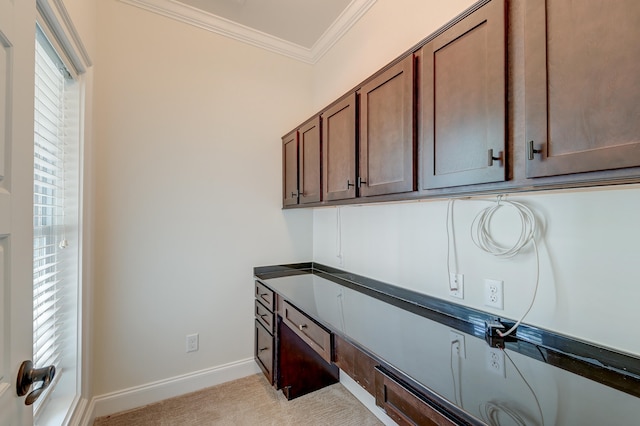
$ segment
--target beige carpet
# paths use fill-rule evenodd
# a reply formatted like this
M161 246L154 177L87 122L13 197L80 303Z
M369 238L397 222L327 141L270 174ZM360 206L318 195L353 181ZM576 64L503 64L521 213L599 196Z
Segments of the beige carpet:
M358 426L379 425L383 424L339 383L290 401L270 386L261 374L244 378L126 412L98 418L94 421L94 426L153 426L248 425L349 425Z

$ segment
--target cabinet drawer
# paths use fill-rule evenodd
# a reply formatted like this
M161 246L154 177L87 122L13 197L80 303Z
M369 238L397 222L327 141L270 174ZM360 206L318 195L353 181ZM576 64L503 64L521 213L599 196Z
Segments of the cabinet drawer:
M375 373L376 401L376 405L384 409L387 414L400 425L414 425L447 426L457 424L421 399L416 394L405 387L398 381L376 368Z
M274 348L274 338L256 319L255 326L256 330L255 339L255 358L258 364L269 381L269 383L273 384L273 370Z
M375 395L375 377L374 375L375 367L379 365L377 361L350 343L336 335L334 338L334 349L335 357L334 361L336 365L353 379L371 395Z
M257 320L272 334L274 330L273 324L274 326L274 314L270 311L260 302L257 299L255 302L255 315Z
M270 289L261 283L257 281L255 283L256 285L255 296L269 311L274 312L274 292Z
M312 320L285 301L282 306L282 314L284 323L288 326L328 363L332 361L331 356L332 352L331 343L331 333L317 324Z

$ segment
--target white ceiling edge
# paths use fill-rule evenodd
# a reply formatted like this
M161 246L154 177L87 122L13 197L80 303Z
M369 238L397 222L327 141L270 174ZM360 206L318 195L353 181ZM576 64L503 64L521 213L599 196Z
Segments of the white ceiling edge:
M203 29L307 63L314 64L357 22L377 0L353 0L318 40L311 49L299 45L226 19L174 0L120 0L123 2Z
M315 64L354 24L372 7L376 0L352 0L350 3L313 46L311 50L312 61L310 63Z

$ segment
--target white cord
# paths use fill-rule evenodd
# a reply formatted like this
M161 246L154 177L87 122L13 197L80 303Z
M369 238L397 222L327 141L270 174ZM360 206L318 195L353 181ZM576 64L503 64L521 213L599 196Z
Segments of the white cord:
M450 352L450 366L453 383L453 390L454 394L455 404L461 407L463 406L462 401L461 376L460 377L461 361L460 347L461 343L457 340L451 341ZM456 381L456 376L454 370L454 356L456 360L456 364L458 372L458 378Z
M340 266L343 266L342 245L342 229L341 212L341 208L337 206L336 211L336 256L339 260Z
M505 333L498 331L498 334L503 337L510 335L521 323L531 310L535 301L539 285L539 257L537 245L535 239L535 234L537 229L535 216L529 208L521 203L513 201L507 201L503 195L499 195L496 202L491 206L484 209L475 217L471 227L471 237L475 245L485 252L500 258L512 258L531 242L534 249L536 262L535 281L534 292L529 306L519 320ZM520 235L516 242L511 246L502 246L495 241L491 234L490 227L493 216L502 206L506 206L515 209L519 217L521 225L521 230Z
M511 363L515 369L522 379L525 384L528 388L533 396L536 403L537 408L540 415L541 423L542 426L545 425L543 412L538 398L536 394L533 389L525 378L520 370L512 359L507 352L505 348L500 348L506 357Z
M447 240L447 275L446 279L449 284L450 291L458 291L457 285L454 289L454 283L458 284L455 280L451 280L451 272L450 257L451 247L453 248L454 260L454 269L456 276L458 273L457 253L456 249L453 215L453 211L454 199L449 199L447 206L447 220L446 224Z
M526 426L527 423L517 411L513 410L506 406L499 403L487 402L480 405L480 413L483 420L492 426L498 426L502 423L499 417L500 414L505 414L518 426Z
M531 241L533 241L536 229L536 220L531 210L521 203L513 201L508 201L500 194L495 204L482 210L474 219L471 230L471 237L476 246L488 253L501 258L510 258L514 256ZM510 247L501 246L492 238L491 233L490 226L493 215L503 206L511 207L517 211L521 224L521 232L517 241Z

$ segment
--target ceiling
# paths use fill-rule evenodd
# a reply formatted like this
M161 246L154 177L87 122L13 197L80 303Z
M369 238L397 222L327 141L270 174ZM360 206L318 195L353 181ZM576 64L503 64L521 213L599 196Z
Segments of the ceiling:
M312 47L349 4L352 0L192 0L179 0L180 2L197 8L212 14L308 48Z
M377 0L120 0L126 3L146 9L201 28L214 32L309 63L315 63Z

